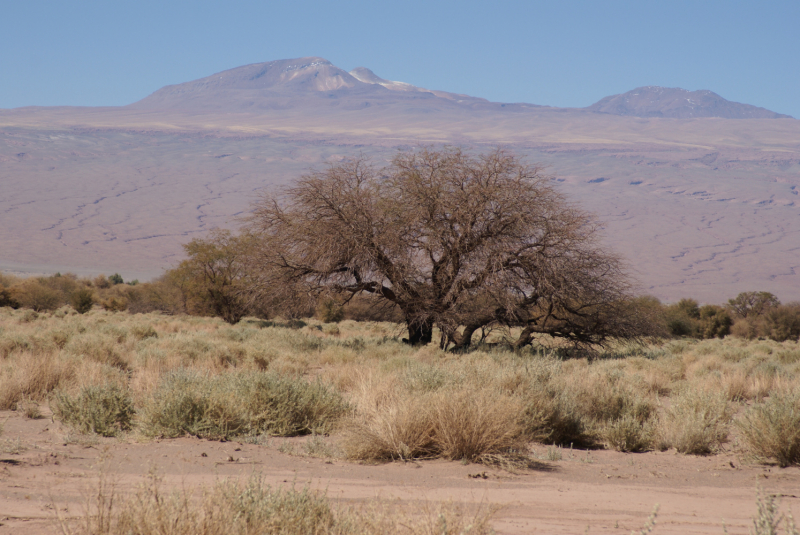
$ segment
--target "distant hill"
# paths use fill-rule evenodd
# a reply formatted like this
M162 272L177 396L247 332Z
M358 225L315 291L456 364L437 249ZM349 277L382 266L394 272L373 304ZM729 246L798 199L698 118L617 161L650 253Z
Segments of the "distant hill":
M427 99L432 106L462 107L467 108L476 105L493 104L485 99L417 87L403 82L395 82L378 77L369 69L360 67L348 72L319 57L306 57L241 66L189 82L165 87L128 107L141 110L227 110L231 111L281 109L304 107L331 106L358 109L374 103L412 102L414 106L424 106Z
M532 104L495 103L482 98L418 87L411 84L381 78L368 68L359 67L347 72L321 57L304 57L241 66L185 83L167 86L125 108L142 111L167 110L196 113L221 112L265 112L270 110L313 109L361 110L372 107L391 107L398 112L410 108L417 112L456 112L488 110L519 111L546 108ZM590 112L624 116L677 118L716 117L739 119L788 118L788 116L750 105L731 102L710 91L688 91L683 89L647 86L623 94L606 97L588 108L579 109L555 108L550 109L580 113Z
M715 117L733 119L758 119L791 118L791 116L776 113L760 107L729 101L709 90L690 91L679 88L667 88L656 86L644 86L625 93L606 97L585 109L593 112L624 116L680 118Z

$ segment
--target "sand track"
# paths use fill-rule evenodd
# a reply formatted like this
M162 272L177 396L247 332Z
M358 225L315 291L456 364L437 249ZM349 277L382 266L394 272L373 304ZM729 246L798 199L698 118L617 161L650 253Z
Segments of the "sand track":
M191 438L155 441L78 438L52 419L28 420L18 413L3 411L0 416L5 425L0 456L0 535L56 533L53 506L68 515L79 515L86 491L96 485L98 469L105 462L121 493L132 492L154 468L163 477L165 486L173 488L209 485L220 477L248 477L253 471L261 473L270 485L308 485L347 505L377 498L415 505L448 500L470 504L498 504L502 506L492 523L498 533L586 533L626 534L641 527L656 503L661 505L655 535L722 533L723 518L729 534L746 534L755 510L755 496L757 485L770 493L783 494L783 506L800 514L800 466L783 469L745 464L732 452L710 457L683 456L673 452L637 454L603 451L563 450L560 461L542 461L542 469L515 474L481 465L441 461L364 465L333 458L315 458L286 451L302 452L306 438L272 439L265 445L205 441ZM548 448L535 445L534 452L543 457ZM335 437L325 439L335 444Z

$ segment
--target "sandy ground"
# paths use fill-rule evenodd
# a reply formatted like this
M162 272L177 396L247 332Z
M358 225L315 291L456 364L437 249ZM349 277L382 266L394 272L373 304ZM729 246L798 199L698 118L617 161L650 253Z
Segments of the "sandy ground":
M154 468L164 479L165 486L191 486L211 483L219 477L247 477L256 470L270 485L308 485L322 491L335 501L356 502L377 498L414 505L449 500L466 504L496 504L502 506L492 523L498 533L587 533L626 533L640 529L656 504L660 506L655 534L723 533L723 519L729 534L746 534L755 513L755 488L782 495L783 508L800 514L800 467L784 469L747 464L732 452L710 457L682 456L673 452L632 454L604 451L562 450L561 461L543 461L541 469L515 473L480 465L441 461L364 465L333 458L316 458L304 454L307 438L270 440L264 445L204 441L190 438L143 442L131 437L120 439L90 439L74 435L48 417L32 421L17 412L0 412L5 429L0 444L0 535L56 533L55 507L65 515L80 515L86 494L97 482L98 467L105 462L120 492L133 491ZM548 448L536 445L533 453L544 458Z
M285 120L295 133L226 136L213 129L211 117L192 116L203 123L190 133L143 124L105 128L99 115L88 115L86 129L63 128L50 112L35 113L36 127L18 128L8 117L28 113L0 111L0 270L29 274L66 272L88 275L120 273L126 280L155 278L184 258L182 245L216 227L236 229L263 188L289 183L307 172L362 154L383 167L399 148L440 141L486 148L498 142L530 163L540 162L569 201L596 215L603 227L603 245L625 258L642 291L672 303L689 296L703 303L721 303L743 291L770 291L786 302L800 299L800 228L790 222L800 220L800 120L665 120L615 117L602 114L582 114L580 119L557 111L535 116L515 112L496 117L449 122L439 115L398 114L400 125L374 118L369 134L348 133L348 125L365 126L362 115L324 118L297 110L282 120L275 116L250 118L272 124Z

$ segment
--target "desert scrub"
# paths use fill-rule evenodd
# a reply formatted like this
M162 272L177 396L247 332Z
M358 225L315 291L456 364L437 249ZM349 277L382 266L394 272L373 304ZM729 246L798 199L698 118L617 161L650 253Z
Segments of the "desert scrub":
M654 440L655 428L655 422L651 419L642 420L631 414L627 414L619 418L607 423L601 432L606 445L618 451L627 452L642 452L652 449Z
M44 400L48 394L60 386L71 381L76 372L76 363L58 359L51 354L32 354L23 352L0 362L0 410L15 410L18 402L24 399L40 401Z
M663 450L673 446L680 453L703 455L716 453L728 439L731 410L726 397L721 393L710 393L687 388L671 398L670 406L665 412L659 423L660 446Z
M433 439L433 423L430 414L430 398L425 395L405 395L397 390L392 379L381 380L371 377L360 382L355 390L356 404L356 411L352 418L344 424L345 432L342 446L346 456L353 460L379 461L404 460L436 457L436 451Z
M471 462L479 462L505 455L523 457L527 449L519 420L522 404L519 400L487 388L481 389L450 387L424 393L395 390L393 382L382 382L374 379L362 383L357 394L357 410L351 421L347 423L342 448L349 459L373 461L405 460L425 458L441 458Z
M751 406L735 424L741 432L742 438L750 453L759 460L776 462L782 467L800 463L800 389L773 392L771 396L764 402Z
M749 533L752 535L777 535L780 533L779 528L784 525L786 535L800 535L791 512L787 518L780 510L780 499L776 495L765 494L758 488L756 505L757 509L756 515L753 519L753 526Z
M67 519L59 515L59 526L65 535L81 534L106 535L325 535L381 535L389 533L403 535L488 535L494 533L489 522L498 508L482 506L470 512L460 504L447 503L439 505L424 504L408 514L394 503L375 500L359 507L346 507L307 487L274 488L264 484L262 476L255 474L245 481L228 479L217 482L213 487L185 488L171 492L163 488L160 478L153 474L132 497L119 495L107 475L101 474L99 485L94 491L83 516L77 519Z
M233 388L241 400L248 423L248 433L255 434L269 433L278 436L291 436L309 434L326 434L333 430L339 418L349 409L341 395L319 382L310 382L304 379L282 376L272 373L229 374L231 383L229 388Z
M285 320L264 321L248 317L233 327L216 318L106 312L96 307L81 316L65 306L66 315L41 313L29 322L20 321L29 311L0 308L0 409L13 409L26 400L42 403L54 389L75 396L83 385L113 383L131 394L138 412L133 425L153 435L247 436L251 433L286 434L329 431L338 420L370 429L376 439L363 444L366 451L383 439L383 458L440 456L440 446L433 443L432 417L425 403L443 392L473 391L510 400L518 412L512 428L519 429L526 440L553 444L631 449L678 446L677 434L664 432L684 425L682 418L670 414L689 387L714 398L718 393L733 405L770 398L773 393L796 387L800 374L800 346L797 342L753 341L731 338L700 341L683 340L649 345L613 344L590 361L539 347L513 352L501 347L482 346L462 355L443 352L434 344L418 349L397 341L404 332L394 324L345 320L335 325L340 334L325 333L327 326L314 319L305 320L302 328L292 329ZM360 405L360 392L365 377L374 377L377 391L397 396L397 407ZM696 428L725 429L725 423L697 410L688 421ZM336 417L349 411L334 409L330 416L319 416L325 407L341 407L343 397L358 407L358 419ZM173 373L184 374L191 385L171 391L162 385ZM157 406L156 397L166 413L145 417L146 409ZM265 374L273 379L242 377L240 373ZM652 446L646 445L651 427L657 427ZM333 387L318 387L312 376ZM266 380L269 386L247 386Z
M122 370L127 370L129 366L125 353L128 348L124 343L127 338L127 331L114 326L104 326L99 329L94 329L90 332L80 333L71 337L64 347L64 352L76 356L89 359L99 363L116 367Z
M123 431L127 431L131 429L135 411L129 394L116 385L92 385L83 387L76 396L71 396L62 392L56 392L51 403L54 417L82 433L93 433L104 436L115 436Z
M551 368L545 376L531 377L530 381L520 389L520 394L525 401L524 411L521 416L522 424L529 439L548 444L593 447L603 443L628 451L645 448L654 412L654 404L650 397L650 389L641 381L638 367L650 367L650 361L639 359L637 368L627 362L617 360L613 361L597 362L591 366L583 362L571 362L566 365Z
M544 389L530 393L527 398L520 417L520 422L524 435L530 440L547 444L562 445L574 445L580 447L592 447L596 442L597 438L590 426L585 416L580 413L577 403L567 395Z
M183 369L167 373L144 406L141 419L141 428L145 435L167 437L190 435L207 438L225 438L233 436L269 434L276 436L291 436L315 433L320 434L329 433L348 406L340 395L321 383L312 383L303 379L287 377L267 372L234 372L211 376Z
M522 431L518 422L518 416L521 411L521 401L489 389L481 390L456 389L439 391L432 401L433 442L438 455L446 459L479 462L487 455L521 454L527 450Z

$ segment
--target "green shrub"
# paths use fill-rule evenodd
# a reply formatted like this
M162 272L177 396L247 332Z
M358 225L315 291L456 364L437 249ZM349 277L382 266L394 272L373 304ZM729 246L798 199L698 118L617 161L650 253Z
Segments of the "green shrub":
M732 319L728 313L724 308L714 305L705 305L699 309L699 336L706 339L715 338L722 338L730 333L731 326L733 323Z
M112 285L123 284L124 282L122 276L117 273L115 273L109 277L108 278L108 282Z
M242 373L228 375L226 387L233 390L240 401L248 423L248 432L255 434L267 433L278 436L291 436L309 434L325 434L330 432L339 418L346 412L347 406L341 395L320 383L312 383L303 379L284 376L272 373Z
M756 338L768 338L780 342L800 339L800 303L791 303L787 305L778 305L770 307L763 315L739 319L732 327L732 333L736 336L752 340Z
M126 310L128 307L128 303L126 299L120 296L112 296L108 298L101 301L101 305L103 309L112 312L120 312Z
M320 320L326 323L338 323L344 319L344 310L341 304L339 304L334 298L328 298L321 301L317 309L317 315Z
M313 433L322 434L329 432L337 420L348 408L342 397L324 385L264 372L231 373L210 377L180 369L167 375L143 410L142 427L144 433L151 436L175 437L187 434L207 438L222 438L252 434L258 435L293 436Z
M730 333L731 326L734 322L725 308L715 305L708 305L700 306L694 299L682 299L678 302L665 308L665 317L668 331L674 336L686 336L698 338L721 338Z
M654 412L653 403L639 391L620 380L621 375L611 370L602 373L590 372L567 382L562 378L544 385L537 384L527 389L523 396L526 400L526 406L522 414L522 424L531 440L564 446L595 447L599 441L612 442L625 450L645 448L646 436L653 424L646 424ZM642 435L641 440L634 441L628 446L619 434L624 430ZM634 447L633 442L641 443Z
M769 494L764 495L760 489L757 492L757 513L753 520L753 527L750 531L750 535L778 535L780 526L784 525L786 535L800 535L791 512L787 518L780 510L780 500L779 496Z
M229 409L231 403L220 400L211 395L212 379L196 373L181 369L170 373L163 377L152 398L148 400L142 411L140 423L143 433L149 436L171 438L187 435L209 438L223 438L233 434L241 433L244 423L239 419L235 409Z
M699 306L696 300L690 299L683 299L676 303L665 308L665 315L668 331L674 336L696 336L699 328L698 323L700 315Z
M81 314L88 312L92 308L94 301L93 292L88 288L83 287L73 293L70 298L70 303L74 310Z
M793 340L797 341L800 337L800 303L793 303L777 307L772 309L764 316L767 332L769 338L780 342L789 340Z
M153 325L139 326L141 325L136 325L131 329L131 333L136 340L143 340L149 338L158 338L158 334L152 326Z
M800 464L800 389L792 392L773 392L765 402L750 407L744 415L736 423L749 450L754 456L763 461L774 461L783 467L795 464Z
M653 444L654 427L651 420L642 421L631 414L627 414L619 418L607 423L602 432L603 437L607 445L619 451L626 452L640 452L650 450Z
M134 412L133 404L129 394L115 385L86 386L74 397L62 392L56 393L52 405L54 416L82 433L94 433L104 436L115 436L121 431L126 431L131 428Z
M719 450L720 446L727 441L731 416L730 409L726 398L720 394L715 395L688 389L683 392L672 397L670 406L661 422L661 438L663 447L674 447L681 453L704 455L714 453Z
M21 306L20 302L13 297L10 289L0 286L0 307L10 307L17 310Z

